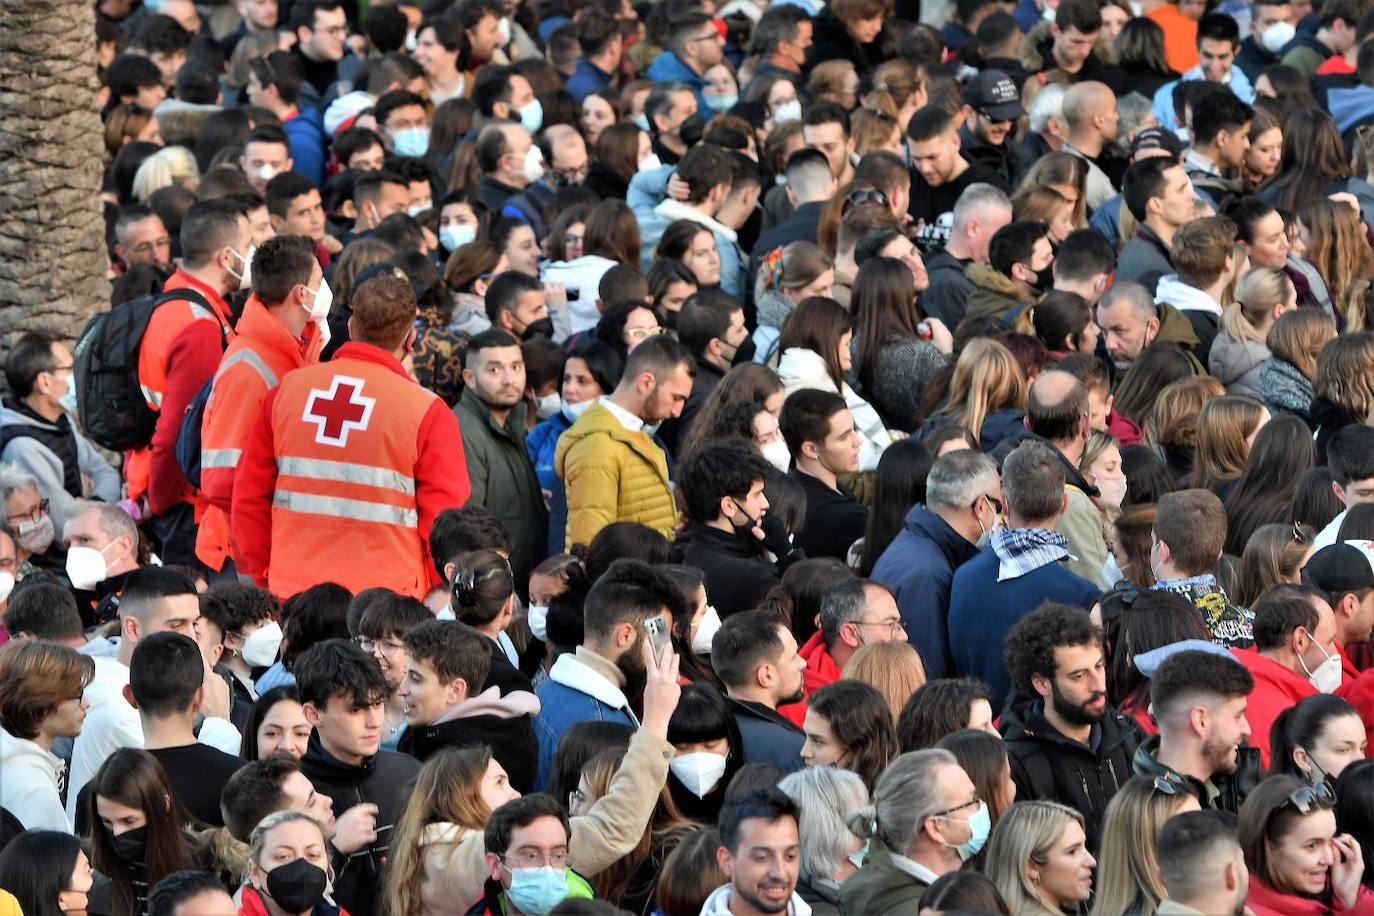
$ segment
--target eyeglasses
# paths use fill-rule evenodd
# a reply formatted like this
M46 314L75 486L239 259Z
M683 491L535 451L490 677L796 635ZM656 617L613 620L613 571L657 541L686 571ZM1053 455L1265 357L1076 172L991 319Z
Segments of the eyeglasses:
M68 364L54 367L45 371L51 374L54 374L65 371L69 371L74 368L74 364Z
M630 328L625 329L625 335L631 340L638 341L642 341L662 333L664 329L661 325L648 327Z
M151 241L132 246L130 250L134 253L140 255L145 255L157 250L170 248L170 240L167 236Z
M975 796L972 800L942 811L933 812L927 816L938 818L946 817L958 811L981 804L982 800L980 796Z
M536 869L546 866L559 870L567 868L569 861L567 849L557 849L547 854L531 849L515 853L508 853L502 856L501 860L509 869L513 867L524 869Z
M985 494L976 498L969 507L976 510L980 500L986 500L992 507L995 513L1000 515L1003 511L1003 506L1001 500L990 495Z
M885 628L890 636L895 636L898 632L906 633L906 628L904 622L899 618L895 619L879 621L871 621L857 620L853 622L860 626L873 626L881 628Z
M1154 789L1168 796L1176 796L1184 792L1189 791L1186 785L1171 775L1161 775L1155 777L1153 783Z
M717 42L723 44L724 41L719 34L720 33L712 31L711 33L686 40L690 43L705 41Z
M1305 785L1293 791L1285 800L1284 805L1291 805L1304 815L1310 813L1314 808L1329 809L1333 807L1336 800L1335 795L1330 785L1323 781L1309 785Z
M393 654L404 650L404 643L394 640L375 640L365 637L359 636L354 638L355 644L365 652L371 653L378 647L386 654Z
M324 28L316 30L328 36L341 36L347 34L347 25L339 25L341 26L336 26Z
M34 509L27 513L23 514L14 514L10 517L17 521L36 521L48 513L50 503L48 499L42 498Z
M847 213L850 207L869 202L875 202L885 206L890 206L889 200L885 192L878 188L860 188L852 191L848 195L842 208L842 214Z

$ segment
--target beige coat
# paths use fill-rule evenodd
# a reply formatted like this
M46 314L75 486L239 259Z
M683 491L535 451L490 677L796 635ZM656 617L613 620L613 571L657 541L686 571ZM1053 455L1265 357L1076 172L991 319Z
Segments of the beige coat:
M586 815L570 818L569 866L585 878L598 874L633 850L640 842L666 780L674 748L662 738L640 728L631 739L629 749L605 796L598 800ZM426 826L421 841L424 857L421 897L424 916L462 916L481 897L487 873L483 831L463 828L451 823L433 823Z

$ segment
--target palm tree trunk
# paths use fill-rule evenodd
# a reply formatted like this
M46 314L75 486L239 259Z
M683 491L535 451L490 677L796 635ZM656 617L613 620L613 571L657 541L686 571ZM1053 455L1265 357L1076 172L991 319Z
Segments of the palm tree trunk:
M97 101L98 88L93 4L87 0L3 0L0 4L0 360L20 331L44 328L74 339L92 314L108 307L110 296L101 199L103 136Z

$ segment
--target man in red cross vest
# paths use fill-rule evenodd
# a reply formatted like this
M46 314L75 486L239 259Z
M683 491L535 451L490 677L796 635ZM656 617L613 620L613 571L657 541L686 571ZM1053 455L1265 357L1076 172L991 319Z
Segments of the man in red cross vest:
M321 582L336 582L355 592L378 586L422 599L435 582L428 544L430 527L441 510L463 506L470 492L457 419L440 398L411 381L400 363L415 339L416 300L408 282L388 273L364 282L354 295L349 342L341 347L330 362L291 371L268 396L238 463L232 495L230 525L245 573L283 599Z

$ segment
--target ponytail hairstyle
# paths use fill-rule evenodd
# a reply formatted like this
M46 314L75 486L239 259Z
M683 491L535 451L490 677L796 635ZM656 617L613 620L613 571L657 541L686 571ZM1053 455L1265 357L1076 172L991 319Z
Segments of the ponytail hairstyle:
M514 592L514 577L508 562L496 551L483 549L461 555L455 563L452 591L452 608L458 620L475 627L485 626L499 617L508 605Z
M1043 342L1050 353L1078 352L1086 329L1093 320L1092 308L1084 298L1076 293L1060 290L1051 290L1042 297L1040 301L1023 310L1016 320L1013 330L1036 337Z
M833 260L817 244L804 240L799 240L765 253L756 281L756 300L761 298L768 290L775 290L789 298L788 293L803 289L811 284L822 274L833 267Z
M1235 291L1235 301L1224 310L1221 322L1222 332L1239 341L1249 341L1263 344L1265 340L1259 329L1276 306L1286 306L1296 295L1294 284L1284 271L1269 268L1257 267L1249 270L1240 278Z
M1319 780L1326 774L1310 769L1306 770L1297 762L1296 754L1300 750L1309 767L1313 764L1311 752L1331 721L1348 716L1360 721L1360 713L1351 703L1334 695L1318 693L1284 709L1272 724L1270 735L1270 776L1286 774L1314 781ZM1329 774L1334 782L1336 774Z

